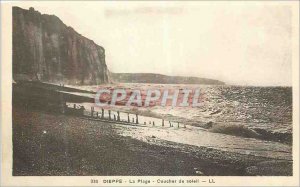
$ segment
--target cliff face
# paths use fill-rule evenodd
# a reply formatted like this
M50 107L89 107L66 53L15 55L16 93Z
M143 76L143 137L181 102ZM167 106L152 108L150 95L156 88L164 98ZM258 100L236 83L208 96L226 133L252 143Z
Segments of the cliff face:
M13 77L15 81L22 80L35 80L56 83L74 84L78 85L89 84L98 84L110 82L109 73L105 60L105 51L103 47L99 46L92 41L79 34L72 28L67 26L57 17L53 15L43 15L32 8L25 10L18 7L13 7Z

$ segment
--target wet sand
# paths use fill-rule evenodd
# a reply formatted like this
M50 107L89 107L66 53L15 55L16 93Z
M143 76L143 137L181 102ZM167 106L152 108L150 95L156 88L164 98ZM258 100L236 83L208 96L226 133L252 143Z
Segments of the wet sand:
M14 107L13 112L13 175L18 176L24 175L35 176L41 176L50 175L57 176L84 175L94 175L101 176L110 175L114 176L121 175L134 175L139 176L143 175L164 176L177 175L190 176L194 175L225 176L252 175L292 175L292 162L285 160L278 160L264 157L228 152L207 147L188 145L165 140L155 136L145 135L143 140L139 140L123 133L125 130L130 131L131 127L114 124L90 120L72 116L58 115L46 113L38 111L28 111L18 107Z

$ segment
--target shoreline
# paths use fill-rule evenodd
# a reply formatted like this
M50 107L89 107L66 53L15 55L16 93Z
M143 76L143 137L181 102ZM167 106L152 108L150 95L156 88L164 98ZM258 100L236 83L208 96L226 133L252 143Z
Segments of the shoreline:
M212 113L213 112L207 112L207 108L210 111L210 106L199 109L200 111L205 110L206 112L199 114L194 113L199 113L198 109L191 110L187 109L176 111L171 112L170 108L163 110L159 107L155 107L150 109L141 107L133 108L128 108L117 104L116 106L107 108L122 112L135 114L136 113L145 117L156 118L160 118L169 121L179 122L184 124L202 128L212 132L218 132L216 133L226 134L248 138L254 138L269 141L277 142L291 145L293 137L292 138L291 127L281 125L286 123L263 122L265 128L261 128L260 122L247 122L239 121L217 120L218 116L222 116L222 108ZM20 103L24 102L30 105L38 104L36 107L47 110L57 111L57 107L63 101L58 98L62 98L68 103L78 104L84 106L88 109L94 107L100 112L101 108L94 105L94 97L90 95L86 95L86 92L95 93L90 90L47 84L49 83L27 82L20 82L15 84L14 85L14 100ZM274 125L283 126L279 128L288 128L281 132L273 128ZM198 117L182 117L183 112L185 114L190 113ZM44 105L45 99L49 106ZM110 86L104 86L108 88L113 88ZM212 99L213 102L216 99ZM225 113L224 116L228 116Z
M284 160L273 159L256 156L227 152L206 147L202 147L182 144L164 140L154 137L146 137L148 142L141 141L128 136L120 135L118 128L122 128L122 125L117 125L83 119L76 117L57 114L45 113L38 111L29 111L20 107L13 107L13 176L73 176L80 175L84 176L93 175L104 176L108 175L115 176L119 175L138 176L195 176L199 175L212 176L251 176L255 175L282 176L292 176L292 162Z

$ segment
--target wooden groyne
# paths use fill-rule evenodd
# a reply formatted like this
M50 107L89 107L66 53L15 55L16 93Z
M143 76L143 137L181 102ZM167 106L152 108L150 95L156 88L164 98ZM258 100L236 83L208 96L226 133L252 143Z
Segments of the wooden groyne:
M77 116L82 117L86 119L97 121L126 125L136 126L165 127L169 127L186 128L186 125L181 123L177 121L167 121L168 126L167 124L166 126L166 120L164 119L157 118L139 115L137 113L133 113L125 112L115 111L108 109L106 110L102 108L100 108L102 109L97 111L92 105L89 110L78 104L73 104L73 106L71 107L65 104L64 109L64 114ZM148 122L146 119L144 118L148 118Z
M38 82L19 82L14 84L13 85L13 105L15 106L29 108L36 110L59 114L72 115L85 118L91 120L103 121L104 122L122 124L127 125L155 127L169 127L186 128L185 124L180 123L175 121L169 121L165 119L161 119L152 117L144 116L134 113L124 112L111 110L102 108L97 110L94 107L86 108L81 104L77 103L93 103L95 99L84 96L73 94L65 91L74 91L84 93L92 93L94 92L85 91L72 88L65 87L64 85L54 85ZM71 106L66 104L67 103L73 103Z

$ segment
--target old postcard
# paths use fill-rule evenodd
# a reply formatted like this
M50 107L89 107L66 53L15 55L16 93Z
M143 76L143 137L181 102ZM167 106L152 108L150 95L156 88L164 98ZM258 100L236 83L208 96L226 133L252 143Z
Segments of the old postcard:
M100 1L45 1L5 2L1 3L1 186L299 186L299 1Z

